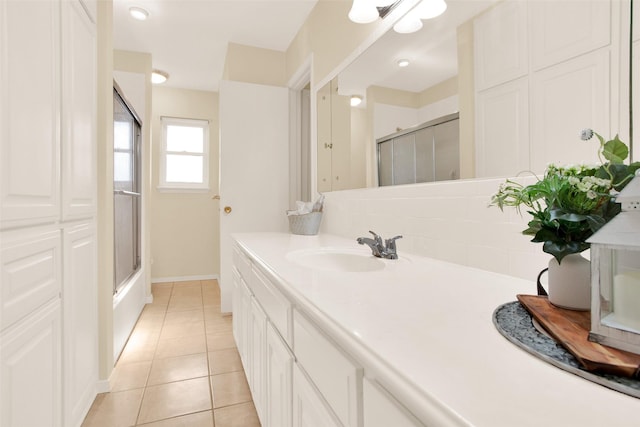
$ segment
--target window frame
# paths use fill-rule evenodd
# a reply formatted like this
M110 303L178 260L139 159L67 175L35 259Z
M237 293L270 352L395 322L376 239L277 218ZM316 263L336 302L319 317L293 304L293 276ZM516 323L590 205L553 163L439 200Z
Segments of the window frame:
M210 190L210 182L209 167L210 161L209 152L210 138L209 121L201 119L192 119L169 117L162 116L161 119L161 130L162 136L160 157L159 178L158 190L162 191L183 192L205 192ZM172 155L195 156L202 157L203 165L202 175L203 183L183 182L167 182L166 178L167 174L167 155ZM172 125L177 126L185 126L203 128L203 149L202 153L189 152L185 151L171 151L167 150L167 127Z

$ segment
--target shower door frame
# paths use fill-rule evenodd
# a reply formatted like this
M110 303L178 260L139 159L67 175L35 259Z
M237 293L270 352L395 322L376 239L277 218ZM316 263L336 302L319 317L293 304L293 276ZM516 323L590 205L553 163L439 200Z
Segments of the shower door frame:
M127 100L122 91L115 81L113 82L114 92L114 106L118 99L131 116L135 124L134 129L132 155L132 169L133 191L122 190L115 188L115 176L114 179L114 203L113 207L114 213L114 229L113 234L114 248L114 263L113 267L114 271L113 294L115 295L122 290L134 275L140 271L142 263L141 262L141 235L142 221L141 190L142 186L141 179L142 155L141 149L142 141L142 122L132 105ZM132 198L133 215L132 234L133 240L132 244L133 268L128 275L118 282L117 266L116 215L116 196L126 196ZM114 143L113 152L115 156L116 151Z

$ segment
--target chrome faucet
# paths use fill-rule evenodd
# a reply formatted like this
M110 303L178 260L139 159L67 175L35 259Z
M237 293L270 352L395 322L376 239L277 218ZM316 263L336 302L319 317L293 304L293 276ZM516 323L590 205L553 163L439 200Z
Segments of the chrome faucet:
M373 235L373 239L365 237L356 238L359 244L364 244L368 245L371 249L373 255L380 258L393 259L397 259L398 257L396 250L396 240L402 238L401 235L385 240L384 243L382 237L372 231L368 231Z

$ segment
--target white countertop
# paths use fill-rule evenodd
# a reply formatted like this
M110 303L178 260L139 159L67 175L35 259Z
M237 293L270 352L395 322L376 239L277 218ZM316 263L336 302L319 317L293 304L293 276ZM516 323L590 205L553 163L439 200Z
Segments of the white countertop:
M640 425L640 400L609 389L562 370L536 358L505 339L494 327L491 314L501 304L516 300L516 294L535 294L535 282L403 253L399 240L399 260L382 260L386 265L384 269L372 272L349 273L317 270L303 267L287 258L288 253L299 250L329 247L370 254L370 249L352 240L330 235L300 236L283 233L248 233L233 235L241 247L254 256L264 270L280 283L281 289L315 318L346 349L375 368L364 374L376 376L384 383L396 379L393 384L384 384L413 411L431 413L434 405L449 414L447 423L488 427L509 426L597 426L616 427Z

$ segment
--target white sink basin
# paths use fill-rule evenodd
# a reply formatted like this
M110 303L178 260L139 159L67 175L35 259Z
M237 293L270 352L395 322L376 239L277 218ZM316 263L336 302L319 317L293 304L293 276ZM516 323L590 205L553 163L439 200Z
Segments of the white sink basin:
M288 253L286 257L288 260L310 269L335 271L340 272L367 272L385 269L385 264L381 259L377 258L370 254L364 254L360 252L351 252L345 249L335 248L323 248L319 249L301 250Z

